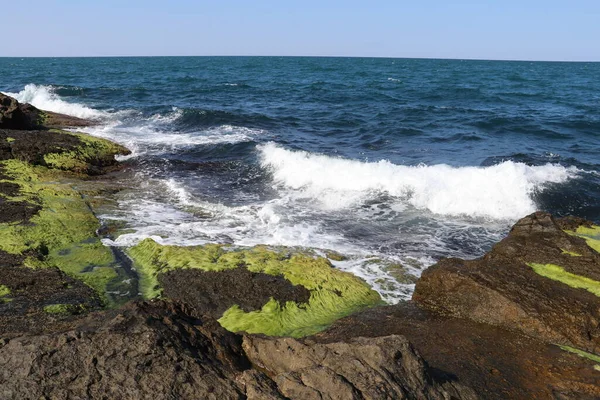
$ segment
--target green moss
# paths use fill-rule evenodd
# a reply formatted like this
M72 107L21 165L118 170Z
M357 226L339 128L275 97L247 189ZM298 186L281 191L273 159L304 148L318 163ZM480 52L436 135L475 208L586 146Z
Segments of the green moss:
M78 314L85 311L85 306L80 304L81 305L65 304L51 304L53 305L48 305L44 307L44 312L51 314Z
M11 291L8 287L4 285L0 285L0 304L3 303L7 303L11 301L13 300L5 297L9 295L10 295Z
M64 153L52 153L44 155L44 160L46 164L50 167L77 172L85 172L88 168L88 163L83 160L79 158L76 152L66 152Z
M529 263L528 265L533 268L536 273L553 280L561 282L574 288L579 288L584 289L600 297L600 282L594 280L586 277L567 272L563 267L552 264L541 264Z
M595 250L596 252L600 252L600 226L587 227L581 226L573 233L578 236L586 240L588 246Z
M600 356L590 353L584 351L573 347L560 345L559 347L563 350L577 355L595 362L600 363Z
M100 224L79 193L70 186L56 181L56 174L43 167L35 167L21 161L9 160L2 163L5 173L12 178L12 182L19 184L21 188L21 194L31 201L40 204L42 209L25 224L0 224L0 249L12 254L21 254L32 250L44 254L43 259L29 257L24 264L36 268L55 266L72 276L82 280L103 295L107 284L117 276L112 267L115 261L110 249L102 245L95 233Z
M312 256L308 254L277 251L261 246L243 250L217 245L196 246L192 247L162 246L148 238L127 252L133 259L140 276L140 285L143 295L147 298L156 297L161 293L156 275L178 268L196 268L206 271L219 271L236 268L246 268L253 272L259 272L283 277L294 285L302 285L311 292L309 303L299 305L293 301L282 305L272 299L263 306L261 310L246 313L237 306L229 308L219 320L222 326L231 331L242 331L271 335L300 337L320 331L336 320L361 309L382 303L379 295L354 275L337 270L325 258Z
M574 257L581 257L582 255L578 253L569 251L562 249L562 254L565 254Z
M15 139L11 137L7 137L6 140L6 142L11 143L15 141Z
M75 150L44 154L44 161L48 167L79 173L84 173L90 168L90 164L102 165L104 160L108 160L112 159L114 155L120 154L124 155L130 153L129 150L122 146L104 139L98 138L83 134L53 129L52 131L63 134L77 137L81 143Z

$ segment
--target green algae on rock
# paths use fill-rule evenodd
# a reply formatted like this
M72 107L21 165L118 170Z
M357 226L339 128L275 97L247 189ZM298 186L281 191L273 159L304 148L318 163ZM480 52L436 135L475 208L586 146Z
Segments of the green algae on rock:
M3 184L18 185L18 192L13 196L4 196L7 200L28 202L39 208L27 221L0 224L0 249L10 254L28 254L24 265L35 268L57 267L72 276L85 282L107 300L106 286L118 277L115 267L116 261L111 250L102 244L96 233L100 226L99 222L80 193L69 184L64 182L65 174L72 173L80 174L101 172L102 168L115 164L114 155L128 153L124 147L105 140L62 131L42 132L31 131L25 135L20 131L11 131L16 140L11 141L11 153L15 158L2 161L0 165L4 175ZM28 153L27 146L36 134L41 138L50 137L44 142L36 142L38 154ZM50 143L54 140L59 144L54 146Z
M556 281L558 281L574 288L579 288L584 289L600 297L600 282L589 278L568 272L563 267L552 264L545 264L527 263L534 271L540 275Z
M40 202L42 209L30 219L28 224L0 224L0 248L10 254L22 254L30 250L38 250L44 255L43 259L29 257L24 264L31 267L56 266L70 275L82 280L101 294L104 294L107 283L118 276L112 267L115 261L110 249L102 245L95 233L100 224L78 192L69 185L54 182L55 176L42 167L35 167L22 161L8 160L3 163L5 173L11 177L13 182L21 185L21 193L32 201Z
M158 280L159 274L181 268L198 269L204 271L221 271L238 268L245 268L252 272L283 277L294 285L300 285L311 291L308 303L297 303L291 300L283 304L272 298L259 310L246 312L236 305L231 306L219 320L222 326L231 331L241 331L279 336L288 335L298 337L318 332L340 318L362 309L382 303L380 296L365 283L351 274L336 270L327 259L292 250L270 249L264 246L258 246L245 250L212 244L203 246L182 247L161 245L151 239L147 239L129 249L128 253L133 259L140 277L140 288L145 298L158 297L161 292Z
M578 253L569 251L562 249L562 254L565 254L574 257L581 257L582 255Z
M600 253L600 226L590 226L592 227L584 226L579 226L576 231L568 231L568 233L573 234L586 240L589 247Z
M561 345L558 346L563 350L577 355L584 358L588 359L597 363L600 363L600 356L569 346Z
M12 301L10 300L12 299L6 297L9 295L10 295L11 291L8 287L4 285L0 285L0 303L4 303Z

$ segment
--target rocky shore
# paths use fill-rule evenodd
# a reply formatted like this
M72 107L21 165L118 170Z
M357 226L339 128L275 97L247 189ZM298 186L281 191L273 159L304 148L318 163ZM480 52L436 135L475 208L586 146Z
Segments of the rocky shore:
M164 246L148 239L129 249L106 248L100 240L111 235L111 228L103 226L94 214L94 201L119 189L115 179L122 167L114 158L129 151L108 141L63 130L93 122L42 111L0 93L0 399L442 399L600 399L600 228L578 218L556 219L545 213L536 213L519 220L506 238L477 260L444 259L425 271L417 282L412 301L388 307L362 280L333 268L329 260L313 250L261 246L245 248L217 244L191 247Z

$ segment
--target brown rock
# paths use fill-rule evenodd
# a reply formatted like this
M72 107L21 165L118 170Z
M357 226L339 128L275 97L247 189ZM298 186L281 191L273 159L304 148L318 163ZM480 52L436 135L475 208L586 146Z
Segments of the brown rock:
M594 368L597 363L562 350L558 347L521 334L486 324L477 323L469 320L441 316L419 309L412 301L396 305L371 309L338 321L329 329L311 338L320 343L339 343L354 337L363 337L366 343L373 343L370 338L387 337L391 335L403 335L428 362L430 376L438 382L469 387L476 393L478 398L503 400L508 399L600 399L600 374Z
M268 338L253 336L245 336L243 345L245 352L252 363L269 375L283 395L291 399L476 399L475 392L466 387L450 380L441 383L431 377L428 366L405 337L394 335L375 338L353 337L336 342L320 343L309 339L301 340L290 338Z
M15 99L0 93L0 128L7 129L13 129L28 130L35 129L41 126L43 114L36 108L30 105L22 105Z
M547 213L535 213L519 221L512 229L508 236L483 257L476 260L445 259L425 271L416 285L413 300L423 307L441 314L464 318L522 332L546 342L570 345L595 353L600 353L600 298L584 289L575 288L561 282L539 275L527 263L552 264L562 266L568 272L600 281L600 255L586 245L583 239L565 233L554 219ZM574 257L563 251L575 252L581 256Z
M56 128L79 127L94 125L94 121L87 120L53 112L40 110L29 104L21 104L15 99L9 96L0 93L0 129L31 130L46 128Z

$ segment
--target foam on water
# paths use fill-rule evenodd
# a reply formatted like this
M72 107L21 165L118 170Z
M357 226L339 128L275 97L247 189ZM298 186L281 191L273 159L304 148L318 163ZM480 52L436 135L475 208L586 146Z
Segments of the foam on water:
M64 114L86 119L92 119L96 120L108 117L108 113L93 109L81 104L75 103L70 103L63 100L54 92L52 86L27 84L23 90L17 93L11 93L7 92L6 94L15 98L22 103L28 103L40 109Z
M320 203L322 207L333 210L348 208L382 193L394 197L396 202L407 203L418 209L442 215L455 216L485 217L496 219L515 219L537 210L533 198L534 193L552 183L563 183L577 175L578 170L555 164L535 166L509 161L487 167L452 167L444 164L428 166L405 166L393 164L387 161L363 162L298 151L291 151L270 142L259 146L262 166L271 169L276 186L293 190L296 196L312 199Z
M288 149L271 142L257 146L261 178L273 189L265 199L251 198L240 205L225 205L220 195L204 196L203 176L192 179L170 177L168 170L158 179L150 171L140 171L130 190L116 195L118 207L100 211L100 219L126 221L125 230L116 238L103 240L106 245L132 246L149 236L160 243L188 246L216 242L247 246L260 244L309 247L318 251L334 250L348 257L345 261L332 261L335 266L361 277L391 303L410 297L414 285L395 281L391 266L401 264L407 273L417 276L440 255L465 256L484 253L486 247L501 237L515 220L536 210L535 194L550 185L563 183L578 176L583 171L554 164L536 166L510 161L487 167L452 167L444 164L412 166L397 165L388 161L366 162ZM101 121L100 125L84 128L80 131L122 143L134 152L130 157L160 157L164 154L196 147L264 140L268 133L260 129L225 124L194 130L180 130L183 110L174 106L170 111L148 116L139 111L103 112L81 104L64 102L49 86L27 85L21 92L10 95L43 109Z

